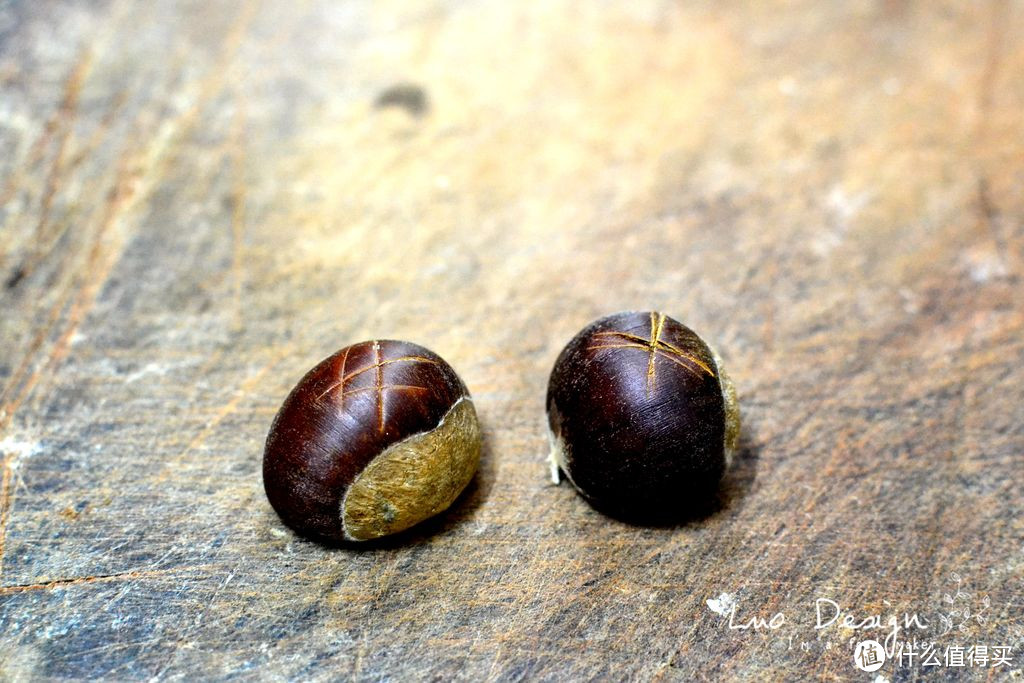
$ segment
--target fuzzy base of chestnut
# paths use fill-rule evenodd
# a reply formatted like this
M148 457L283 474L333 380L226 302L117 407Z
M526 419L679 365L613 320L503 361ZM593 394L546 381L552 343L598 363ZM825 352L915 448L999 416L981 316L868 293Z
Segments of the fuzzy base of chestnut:
M343 496L340 508L343 538L347 541L362 542L399 533L447 509L472 479L481 458L481 431L472 401L465 397L458 400L434 429L411 436L394 444L377 456L352 483Z
M726 424L724 444L725 470L729 468L738 449L742 426L738 397L733 381L725 369L722 360L715 347L709 344L707 345L712 355L718 375L724 403Z

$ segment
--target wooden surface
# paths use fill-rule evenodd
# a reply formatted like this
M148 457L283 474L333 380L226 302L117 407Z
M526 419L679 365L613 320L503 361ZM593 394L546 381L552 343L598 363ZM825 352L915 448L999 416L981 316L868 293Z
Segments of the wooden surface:
M1024 4L1017 2L572 3L442 2L8 0L0 3L0 454L0 678L256 678L460 679L875 680L854 667L851 643L868 635L835 625L815 631L814 600L827 597L858 615L916 612L932 620L971 608L962 632L906 632L907 639L1014 647L1012 666L966 669L884 666L886 679L1008 680L1023 664L1024 466ZM371 337L409 338L445 356L472 389L486 433L485 461L470 491L447 516L386 547L364 552L329 549L293 537L270 510L259 479L263 439L282 397L307 368L342 345ZM745 443L715 515L679 528L637 528L604 518L547 477L543 407L547 376L558 350L588 320L619 309L660 308L717 344L740 390ZM735 620L785 613L779 629L729 629L728 601L738 602Z

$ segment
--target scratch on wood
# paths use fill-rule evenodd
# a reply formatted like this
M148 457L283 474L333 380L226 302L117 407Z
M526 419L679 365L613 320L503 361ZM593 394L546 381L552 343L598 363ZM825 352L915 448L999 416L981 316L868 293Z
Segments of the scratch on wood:
M44 184L44 189L40 204L38 221L36 226L37 236L43 236L48 225L53 204L63 169L72 132L71 122L76 116L81 89L92 62L92 53L85 51L67 81L64 95L56 116L60 132L57 137L57 148Z
M78 168L97 149L113 128L117 116L127 99L127 92L121 92L106 113L91 136L66 163L60 176L65 177ZM32 273L53 250L57 243L61 241L70 229L75 225L76 221L69 219L63 219L57 229L44 229L49 222L48 214L41 219L37 228L38 242L32 254L16 273L17 277L21 279ZM51 210L47 207L46 214ZM55 183L54 194L57 187Z
M164 572L154 571L147 572L134 571L120 573L60 579L45 582L4 586L0 586L0 596L31 591L47 590L87 584L137 579L164 574Z
M223 69L215 67L200 87L199 97L190 109L170 122L170 135L158 136L149 147L136 155L127 152L122 155L117 181L107 200L86 264L86 271L90 278L79 290L69 314L69 322L41 369L37 370L22 384L22 378L60 317L64 307L74 293L73 288L53 307L47 324L34 338L29 350L0 399L0 434L10 425L14 414L35 386L44 371L53 367L65 356L72 337L114 264L114 258L102 259L103 238L109 229L131 205L132 201L147 194L136 187L137 182L163 160L169 138L191 128L203 106L223 84L226 77ZM221 57L222 63L230 60L236 53L248 24L253 19L254 5L250 2L234 24ZM11 399L9 395L20 383L22 387Z
M66 81L62 100L52 119L53 127L48 124L40 139L47 141L56 134L56 148L43 183L32 245L21 264L7 282L9 287L33 273L59 238L62 231L58 230L56 235L51 235L51 217L56 197L66 170L72 168L66 161L73 129L72 122L77 113L81 89L92 62L92 52L85 50ZM8 188L4 193L4 200L13 193L16 186L15 179L22 179L13 174Z
M82 85L92 63L92 53L85 49L66 80L61 101L57 108L45 124L41 133L29 152L28 158L21 168L26 170L33 168L41 161L54 136L57 135L57 152L54 158L42 198L40 223L44 222L45 210L47 206L46 191L55 179L55 174L59 171L70 132L69 123L76 111ZM5 204L10 198L25 174L24 170L12 174L0 195L0 204Z
M104 239L128 207L135 194L135 184L137 172L131 168L128 155L124 155L121 160L117 180L114 187L108 196L105 212L93 238L93 242L86 260L85 269L87 277L72 305L68 315L68 322L42 370L52 369L65 357L70 347L70 342L78 328L93 305L103 284L107 279L116 261L116 254L104 254ZM119 252L119 248L113 251Z
M499 672L497 668L498 664L502 657L504 650L504 643L500 643L493 658L486 677L485 681L492 681L497 680Z
M103 237L130 206L132 201L145 193L137 191L136 183L145 174L139 159L151 156L149 167L155 166L163 156L165 150L158 135L151 147L136 155L126 152L122 156L115 185L109 194L84 269L88 278L74 299L66 328L41 368L37 369L27 380L23 380L25 374L34 363L37 354L59 320L65 306L74 294L74 287L70 288L51 310L48 321L36 335L21 363L0 398L0 434L7 428L14 414L35 386L44 371L56 365L66 354L70 341L114 264L114 258L102 259ZM194 121L187 113L174 121L173 132L189 127Z
M985 42L987 47L986 58L979 83L978 104L979 114L978 127L980 134L987 128L991 112L995 83L998 71L1005 39L1008 9L1008 4L1006 0L993 0L989 27Z
M2 581L3 569L4 551L10 506L10 492L11 482L13 474L12 463L13 456L6 456L2 465L3 470L2 475L2 481L0 481L0 581Z
M989 234L995 246L997 257L1002 260L1008 252L1008 246L1007 241L998 227L998 213L992 201L987 175L983 173L977 180L977 201L979 218L983 227Z
M85 50L66 81L61 104L48 122L34 148L31 157L38 161L42 156L51 139L57 133L57 150L46 181L37 224L37 239L46 228L71 132L70 123L76 112L81 89L92 62L91 52ZM9 399L10 392L18 387L71 296L72 291L70 287L52 309L47 321L33 339L26 354L0 397L0 434L4 430L23 399L36 383L31 378L21 392ZM37 248L26 264L19 270L22 278L37 266L40 253ZM11 185L4 193L4 201L13 190L14 176L12 176Z
M218 56L216 63L209 69L208 74L201 81L195 102L180 116L184 128L189 128L198 117L204 107L216 94L222 90L232 71L232 66L248 28L255 16L258 3L251 1L245 3L237 15L236 19L225 35L223 47Z
M29 377L27 381L25 377L33 364L44 343L59 320L62 313L74 294L74 287L69 285L51 310L46 321L33 338L25 354L4 390L0 395L0 434L4 431L10 423L15 413L34 384Z
M978 117L974 135L978 144L983 144L989 136L990 124L994 93L1005 41L1008 7L1006 0L992 0L989 29L986 34L986 57L979 81L977 101ZM981 225L988 233L993 241L997 256L1004 264L1008 250L1007 240L998 228L998 215L991 196L988 172L983 162L979 162L977 189L977 201Z
M365 655L367 648L367 638L364 632L357 649L356 656L354 661L352 677L357 679L361 672Z
M263 378L274 367L287 355L287 350L281 350L273 356L269 363L242 383L234 393L233 397L219 409L206 425L175 458L170 459L169 463L177 465L179 461L204 442L223 420L236 411L239 404L243 399L248 397L251 391ZM168 476L168 470L155 479L158 483Z
M10 424L17 410L32 390L39 376L38 370L22 383L24 377L44 342L49 336L51 329L55 326L74 291L73 287L68 287L56 305L52 308L47 321L33 339L28 351L4 391L0 396L0 435L4 432ZM4 475L3 484L0 488L0 540L0 576L2 572L6 531L13 502L10 480L16 455L8 455L3 462ZM8 396L13 390L14 396Z
M97 150L115 125L118 117L128 100L128 90L122 90L115 95L108 109L89 138L85 141L68 162L68 169L76 169L96 150Z

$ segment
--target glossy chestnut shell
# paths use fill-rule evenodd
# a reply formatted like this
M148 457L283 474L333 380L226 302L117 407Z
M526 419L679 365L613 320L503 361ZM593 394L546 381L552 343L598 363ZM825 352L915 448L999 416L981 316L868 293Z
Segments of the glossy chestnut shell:
M690 328L659 312L624 312L598 319L577 334L560 353L551 374L546 398L552 446L552 466L563 472L574 486L593 506L612 515L638 521L676 521L706 507L715 494L739 433L739 416L733 389L712 349Z
M362 541L399 532L447 508L470 481L479 463L482 433L467 388L448 363L424 347L405 341L375 340L347 346L318 364L301 379L285 400L272 425L266 443L263 464L264 485L269 502L288 526L308 537L330 541Z

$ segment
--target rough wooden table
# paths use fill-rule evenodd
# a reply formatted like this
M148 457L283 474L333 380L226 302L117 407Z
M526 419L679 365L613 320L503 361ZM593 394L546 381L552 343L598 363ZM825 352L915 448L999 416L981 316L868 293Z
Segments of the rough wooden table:
M0 3L0 458L0 678L210 678L803 680L1012 679L1024 664L1024 286L1024 4L1017 2L604 3L10 0ZM410 338L452 362L472 390L486 431L485 461L471 489L446 516L381 548L363 552L325 548L296 538L276 519L261 490L261 446L274 411L302 372L340 346L369 337ZM711 516L677 528L635 528L598 515L569 488L548 483L543 408L547 374L560 347L590 319L615 310L657 308L686 322L718 345L740 389L745 447ZM833 615L830 599L855 620L917 613L927 628L901 628L896 641L935 641L941 660L951 646L1013 647L1010 665L935 666L893 657L874 674L855 667L854 643L889 636L891 628L816 627L815 605ZM729 628L740 626L781 613L773 628Z

